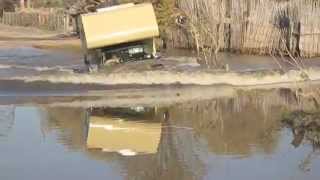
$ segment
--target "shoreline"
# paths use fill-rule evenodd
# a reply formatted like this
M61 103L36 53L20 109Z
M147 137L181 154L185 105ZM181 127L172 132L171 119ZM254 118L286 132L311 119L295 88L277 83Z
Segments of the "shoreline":
M161 86L130 86L126 87L124 86L115 88L109 87L109 89L89 90L76 93L77 92L69 92L69 94L65 92L60 93L48 92L42 94L39 92L33 92L29 93L25 91L21 94L12 92L11 96L5 95L1 89L0 92L0 106L5 105L32 106L36 105L42 107L74 107L89 108L93 106L98 107L127 107L138 106L151 107L155 105L159 107L164 106L169 106L174 104L190 102L191 101L202 101L225 98L234 98L244 93L271 92L276 91L286 93L290 92L293 94L298 91L308 94L312 93L320 85L320 81L311 81L313 82L308 82L293 84L284 83L265 86L237 87L225 85L207 86L186 85L184 86L179 85Z

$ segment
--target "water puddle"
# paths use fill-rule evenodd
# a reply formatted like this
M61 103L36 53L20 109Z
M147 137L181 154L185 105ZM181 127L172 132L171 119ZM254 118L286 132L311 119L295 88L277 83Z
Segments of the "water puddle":
M52 180L61 179L177 179L258 179L265 180L276 179L287 180L298 179L315 180L320 178L320 153L319 144L320 140L319 82L286 84L291 80L296 81L300 74L293 72L285 75L273 72L253 74L247 71L261 69L273 69L277 64L262 56L257 64L257 57L232 55L223 55L230 67L243 72L242 76L235 72L227 74L201 68L194 57L170 57L157 61L156 66L152 66L152 62L139 62L129 63L107 72L90 74L72 72L82 66L81 54L71 54L27 47L0 49L0 179L12 180L29 179L39 180L44 179ZM318 78L318 71L310 71L310 79ZM195 86L190 84L212 85L219 84L215 86ZM276 82L283 83L278 85L268 85ZM152 67L164 67L164 69L152 69ZM237 86L223 85L227 82Z
M76 54L63 51L59 51L40 49L27 46L22 46L20 47L14 47L0 48L0 75L1 79L9 79L13 77L25 77L45 75L52 74L50 75L55 75L63 73L73 72L73 69L82 68L83 64L82 59L82 53Z
M307 95L316 90L305 88L301 89L281 88L274 88L262 90L235 90L219 94L216 94L224 89L214 91L213 95L206 98L194 94L206 94L204 90L194 88L191 92L183 89L175 89L168 91L175 95L176 99L169 97L172 101L164 100L166 95L156 96L154 90L145 91L138 96L140 89L130 93L118 91L116 95L112 93L90 98L80 97L38 97L21 99L16 97L2 97L0 109L0 172L0 179L112 179L254 179L258 177L263 180L276 179L287 180L296 179L317 180L320 176L320 153L317 139L319 131L317 116L317 104Z

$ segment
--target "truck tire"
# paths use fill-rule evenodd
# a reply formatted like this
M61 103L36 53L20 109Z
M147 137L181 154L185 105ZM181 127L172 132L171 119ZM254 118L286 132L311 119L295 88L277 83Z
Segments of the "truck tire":
M89 50L84 56L84 64L85 64L88 71L91 72L96 72L101 65L102 63L102 56L100 51L98 50Z

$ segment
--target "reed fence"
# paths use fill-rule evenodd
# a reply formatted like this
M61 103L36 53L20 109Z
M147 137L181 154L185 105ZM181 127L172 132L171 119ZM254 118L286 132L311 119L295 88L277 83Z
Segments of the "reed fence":
M67 32L70 28L70 20L69 16L63 13L49 12L50 13L36 12L3 12L3 16L1 20L1 23L8 25L17 26L34 27L51 31L62 31Z
M208 40L208 32L215 38L221 50L239 51L239 52L255 54L268 54L278 51L289 52L296 55L300 55L304 57L309 57L320 56L320 2L316 0L228 0L179 0L178 3L179 8L188 19L192 23L194 27L205 27L202 29L207 29L207 32L198 32L197 37L201 40ZM185 38L185 42L182 42L181 47L185 47L189 44L195 42L190 42L189 38ZM189 27L189 36L192 37L192 27ZM171 41L175 41L174 37Z

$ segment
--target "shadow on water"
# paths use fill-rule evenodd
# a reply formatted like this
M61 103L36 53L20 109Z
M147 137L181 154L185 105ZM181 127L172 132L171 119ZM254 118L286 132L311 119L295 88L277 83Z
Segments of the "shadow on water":
M312 99L299 95L295 89L280 89L256 90L238 90L231 96L189 101L185 100L174 103L140 105L112 107L108 106L100 107L72 107L42 106L43 117L40 122L40 128L45 136L55 135L57 144L61 144L71 152L79 152L90 159L107 164L118 163L117 169L121 172L121 176L125 179L210 179L216 177L220 179L227 179L235 177L251 179L257 175L266 174L262 179L289 179L293 176L306 179L313 179L320 176L319 172L311 170L319 168L319 155L314 142L310 141L310 134L315 132L319 134L319 126L313 127L309 124L318 123L318 115L297 112L316 112L316 106ZM1 121L7 117L0 119L1 127L9 127L15 125L11 122ZM297 120L293 123L288 121L295 118L313 122L307 124ZM307 137L305 141L300 137L300 133ZM312 92L312 89L303 89L303 92ZM4 113L0 113L1 117L5 117ZM305 146L300 147L303 141Z

